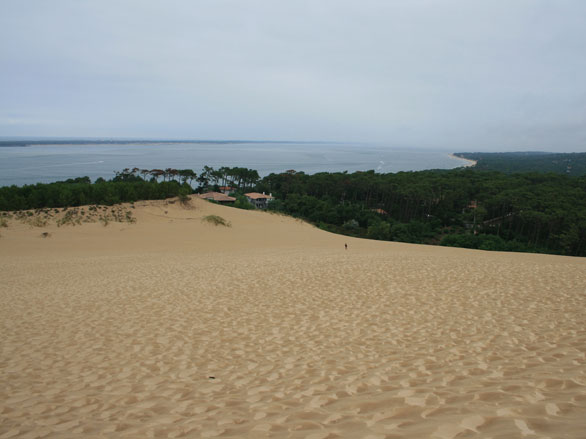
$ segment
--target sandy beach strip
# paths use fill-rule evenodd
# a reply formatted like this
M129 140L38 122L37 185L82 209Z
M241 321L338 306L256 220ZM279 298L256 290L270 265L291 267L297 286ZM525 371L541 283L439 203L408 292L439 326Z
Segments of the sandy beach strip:
M472 167L477 165L477 160L474 160L461 157L457 156L454 154L449 154L449 157L453 159L462 161L465 163L461 166L466 167Z
M0 438L140 438L387 438L583 438L586 427L586 266L585 258L489 252L354 239L325 232L289 217L233 209L194 199L192 209L161 201L136 203L136 224L121 223L34 227L11 221L0 236ZM231 222L231 227L212 226L201 219L213 213Z

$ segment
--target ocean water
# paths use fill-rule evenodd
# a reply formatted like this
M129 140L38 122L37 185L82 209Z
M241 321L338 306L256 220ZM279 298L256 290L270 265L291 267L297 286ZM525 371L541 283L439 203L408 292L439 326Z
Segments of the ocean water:
M156 169L172 168L181 169L192 169L197 173L206 165L216 168L223 166L236 166L256 169L261 176L293 169L307 173L346 171L350 172L373 170L383 173L432 169L449 169L465 165L465 161L450 157L450 151L403 149L392 149L381 145L321 143L170 143L136 143L122 143L48 144L24 146L0 146L0 186L33 184L39 182L45 183L89 175L93 182L98 176L108 179L114 177L114 172L125 168Z

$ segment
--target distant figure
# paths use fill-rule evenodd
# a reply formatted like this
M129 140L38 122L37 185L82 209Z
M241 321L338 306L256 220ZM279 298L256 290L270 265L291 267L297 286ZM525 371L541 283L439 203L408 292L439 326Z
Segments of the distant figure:
M347 243L345 243L345 250L347 250L347 247L348 249Z

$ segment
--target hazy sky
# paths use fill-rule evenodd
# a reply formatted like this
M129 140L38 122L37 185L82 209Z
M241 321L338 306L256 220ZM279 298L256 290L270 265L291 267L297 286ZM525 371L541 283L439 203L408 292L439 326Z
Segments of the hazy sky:
M313 0L309 1L137 0L1 0L0 9L0 136L65 136L218 139L279 139L355 141L376 141L395 146L434 147L453 150L519 150L586 151L586 0Z

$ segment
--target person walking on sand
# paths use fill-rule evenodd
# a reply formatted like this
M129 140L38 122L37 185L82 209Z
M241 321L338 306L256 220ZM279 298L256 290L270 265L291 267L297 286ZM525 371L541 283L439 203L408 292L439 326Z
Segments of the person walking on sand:
M345 243L345 250L347 250L347 247L348 249L347 243Z

